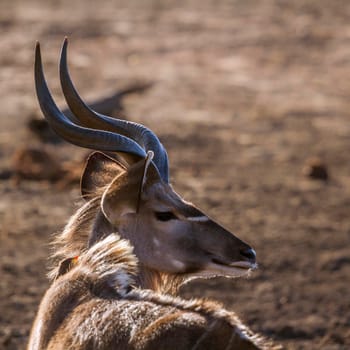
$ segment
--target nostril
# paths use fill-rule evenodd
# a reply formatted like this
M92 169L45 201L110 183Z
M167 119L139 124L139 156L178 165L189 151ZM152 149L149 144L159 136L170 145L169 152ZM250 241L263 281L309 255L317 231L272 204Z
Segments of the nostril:
M250 261L255 262L256 258L256 254L254 250L255 249L249 248L243 248L245 249L241 249L240 252L241 255Z

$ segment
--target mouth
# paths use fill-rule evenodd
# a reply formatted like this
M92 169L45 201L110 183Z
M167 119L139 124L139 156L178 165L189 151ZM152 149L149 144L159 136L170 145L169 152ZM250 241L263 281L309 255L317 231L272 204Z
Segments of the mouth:
M207 266L205 270L209 275L213 274L214 276L235 277L240 277L249 274L253 270L257 268L257 264L252 262L244 261L239 261L228 263L216 258L212 258L210 263Z
M204 266L198 272L198 270L194 273L188 275L189 279L196 278L211 278L218 277L235 278L249 275L251 271L257 268L257 265L258 264L246 261L226 262L216 258L212 257L209 263Z
M213 264L221 266L232 267L239 269L247 270L252 269L256 267L256 266L255 262L254 264L248 261L236 261L232 263L227 263L222 261L218 259L213 258L212 261Z

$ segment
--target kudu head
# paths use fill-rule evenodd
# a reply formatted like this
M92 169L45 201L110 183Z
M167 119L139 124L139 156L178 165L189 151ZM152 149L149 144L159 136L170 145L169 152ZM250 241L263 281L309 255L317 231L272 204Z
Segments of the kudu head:
M39 43L36 47L35 74L36 89L41 109L52 128L64 139L79 146L106 152L97 152L91 155L87 163L82 179L82 194L87 198L100 197L100 213L104 221L123 237L129 240L141 265L152 270L183 276L183 278L220 276L235 277L243 275L256 266L255 252L251 247L212 220L193 205L185 201L174 191L169 183L168 160L166 151L154 133L142 125L105 116L91 110L80 98L69 76L67 64L67 39L63 45L59 67L62 89L68 105L75 116L74 120L67 117L57 107L49 91L43 74ZM91 245L102 238L97 226L87 245Z

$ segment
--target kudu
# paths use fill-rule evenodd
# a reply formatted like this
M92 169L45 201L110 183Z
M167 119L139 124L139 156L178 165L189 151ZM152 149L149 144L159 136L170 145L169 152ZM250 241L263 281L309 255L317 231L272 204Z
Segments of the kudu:
M87 202L70 220L66 227L56 240L55 258L62 260L52 271L51 276L54 280L43 299L31 333L28 349L251 349L270 348L269 344L261 340L239 321L235 314L225 310L219 304L200 300L188 301L174 296L180 285L194 278L219 276L236 277L245 275L256 266L255 252L252 248L216 223L193 205L185 201L174 191L169 183L168 159L166 151L154 133L142 125L101 115L90 109L79 96L69 76L67 64L67 39L63 45L59 67L62 90L75 119L69 118L60 112L49 91L43 74L39 43L36 47L35 66L35 79L37 95L42 112L52 127L62 138L76 145L105 152L94 152L88 160L81 181L82 193Z

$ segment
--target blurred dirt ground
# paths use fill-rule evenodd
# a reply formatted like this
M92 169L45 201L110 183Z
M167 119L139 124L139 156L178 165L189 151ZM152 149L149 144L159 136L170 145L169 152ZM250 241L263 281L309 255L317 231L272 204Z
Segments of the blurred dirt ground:
M130 120L140 121L154 130L168 149L171 165L171 178L176 190L250 243L256 249L260 268L249 279L235 280L218 279L193 283L183 289L185 297L205 296L221 300L256 331L274 339L289 349L348 349L350 345L350 219L350 1L242 1L103 1L1 1L0 5L0 104L1 108L0 155L0 348L9 349L24 348L38 304L48 284L45 274L50 249L48 245L53 233L59 231L80 203L78 183L60 185L46 181L15 181L11 175L14 154L21 148L37 148L51 152L58 162L81 161L87 152L71 145L43 143L28 130L28 120L39 113L34 91L32 67L35 41L40 39L48 82L57 100L64 107L57 72L57 62L61 43L65 35L70 37L69 60L72 75L81 94L86 99L100 98L133 82L154 82L144 93L130 95L123 100L124 112Z

